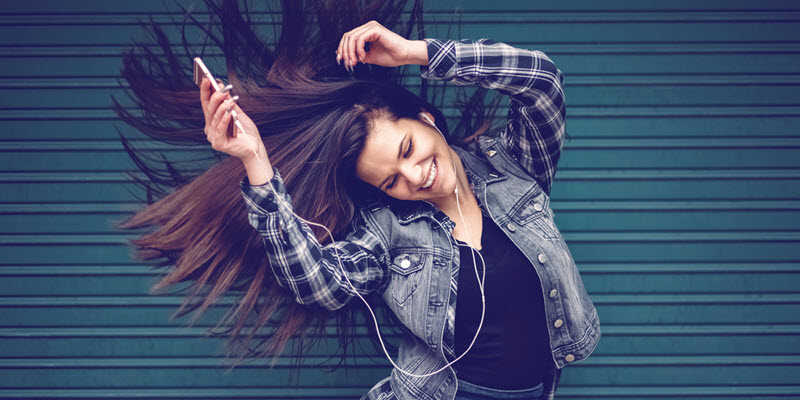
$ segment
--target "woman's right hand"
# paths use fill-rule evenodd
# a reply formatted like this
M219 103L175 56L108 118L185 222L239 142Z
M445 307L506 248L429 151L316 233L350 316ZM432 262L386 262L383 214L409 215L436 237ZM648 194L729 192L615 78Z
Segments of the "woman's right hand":
M202 105L206 123L204 131L214 150L223 152L246 162L256 157L266 157L266 152L256 125L252 121L231 98L230 93L223 93L214 91L208 78L204 77L200 87ZM226 111L231 108L236 111L237 118L244 128L244 135L233 121L232 113Z

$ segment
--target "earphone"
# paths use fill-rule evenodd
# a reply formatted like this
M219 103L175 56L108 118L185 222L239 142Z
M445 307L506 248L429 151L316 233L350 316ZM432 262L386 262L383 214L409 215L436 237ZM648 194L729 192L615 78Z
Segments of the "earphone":
M287 210L294 216L307 224L317 226L323 228L328 234L334 245L334 251L343 276L354 292L362 301L368 309L373 319L378 337L380 343L387 358L394 367L399 371L407 375L415 377L425 377L434 375L446 369L466 355L473 346L481 330L485 315L486 306L484 288L484 282L486 266L482 256L479 251L468 245L455 244L461 247L465 246L470 247L475 271L482 300L482 310L480 322L474 337L466 350L459 356L439 369L435 371L425 374L414 374L404 370L397 365L390 356L382 339L376 316L366 300L360 295L355 287L350 280L341 262L341 259L335 246L335 241L331 232L328 228L323 225L308 221L295 214L292 210ZM458 199L458 187L453 191L456 196L456 203L463 225L468 237L470 236ZM445 135L439 130L431 119L425 113L419 113L420 118L424 119L431 125L446 139ZM478 273L475 253L476 251L482 262L483 270L483 277ZM447 232L439 221L434 218L434 220L442 229L442 231ZM454 255L452 245L450 248L450 260ZM273 192L276 192L270 180L268 183ZM261 159L254 147L253 152L258 159ZM453 165L453 171L456 173L455 161L451 158ZM422 200L429 204L434 205L426 200ZM277 202L280 208L282 202Z

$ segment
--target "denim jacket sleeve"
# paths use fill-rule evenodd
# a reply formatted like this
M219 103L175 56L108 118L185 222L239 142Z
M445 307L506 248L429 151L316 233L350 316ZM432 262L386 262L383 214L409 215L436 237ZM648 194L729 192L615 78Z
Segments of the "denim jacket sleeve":
M423 78L449 81L458 85L477 84L484 88L495 89L511 97L507 125L501 133L501 139L509 153L525 171L535 178L545 192L549 195L565 135L565 123L566 109L562 84L564 75L543 52L516 48L490 39L480 39L473 41L468 39L444 41L426 38L429 66L420 66L420 73Z
M257 186L250 185L248 178L244 177L240 183L240 188L248 210L248 221L262 236L270 266L280 285L292 291L300 304L316 304L330 310L339 309L356 295L342 273L342 266L347 272L347 277L362 296L380 288L388 277L386 258L382 242L362 224L358 223L359 217L350 226L350 231L346 238L324 246L319 243L309 226L292 214L291 199L285 188L279 172L273 168L274 176L270 183Z

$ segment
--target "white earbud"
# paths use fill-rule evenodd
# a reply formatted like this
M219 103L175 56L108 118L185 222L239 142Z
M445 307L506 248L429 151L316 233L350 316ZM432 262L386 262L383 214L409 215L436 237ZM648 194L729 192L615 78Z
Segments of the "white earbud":
M422 118L426 120L428 123L433 125L434 124L431 120L427 115L427 114L421 112L417 115Z
M434 121L426 114L421 112L417 115L422 118L426 120L430 125L434 126L437 130L438 132L438 129L435 124ZM440 133L441 135L441 131L439 131ZM444 136L443 133L442 136Z

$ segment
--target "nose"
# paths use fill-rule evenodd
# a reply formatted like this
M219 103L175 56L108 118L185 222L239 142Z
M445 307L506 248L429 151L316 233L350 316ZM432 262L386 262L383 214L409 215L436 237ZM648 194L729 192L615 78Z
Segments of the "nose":
M409 184L416 188L422 185L425 181L424 171L421 165L409 163L405 163L401 168L401 172L404 177Z

